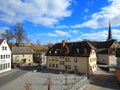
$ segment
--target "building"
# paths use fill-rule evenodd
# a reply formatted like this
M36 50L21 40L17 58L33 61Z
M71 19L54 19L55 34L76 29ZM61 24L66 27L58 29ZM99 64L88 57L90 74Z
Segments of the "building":
M35 64L36 63L40 63L42 65L46 65L46 53L44 52L38 52L34 53L34 57L33 55L34 59Z
M34 51L29 47L12 47L12 62L13 64L17 63L21 65L29 65L33 64L33 55Z
M119 84L120 84L120 48L118 48L116 54L117 60L116 73L116 77Z
M117 61L116 54L116 49L120 47L120 45L116 40L112 39L112 36L111 25L109 21L109 25L108 36L107 40L102 42L92 41L88 42L91 43L97 50L96 49L97 55L97 62L101 64L112 65L116 65L116 59Z
M4 39L0 39L0 73L1 73L11 70L11 51L7 43Z
M40 64L45 65L46 65L46 53L45 52L41 52L40 58L41 58L42 63Z
M115 40L108 40L110 41L98 42L90 42L97 50L96 49L97 55L97 62L101 64L112 65L116 65L116 59L117 61L116 54L116 50L119 46L120 47L119 43Z
M65 42L63 39L62 43L58 43L56 44L47 51L46 56L47 58L46 65L48 69L62 70L67 71L73 71L77 73L80 73L90 75L94 73L97 69L96 61L97 59L95 49L90 43L86 41L80 42Z

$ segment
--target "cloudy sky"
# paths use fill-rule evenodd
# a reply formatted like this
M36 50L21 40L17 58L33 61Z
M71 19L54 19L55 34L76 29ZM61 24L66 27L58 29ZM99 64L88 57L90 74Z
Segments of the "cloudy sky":
M42 44L53 43L60 42L61 40L76 41L85 40L83 39L92 40L103 41L107 39L109 21L111 22L112 30L112 34L114 39L120 40L120 0L6 0L0 0L0 33L3 33L5 29L10 29L16 24L14 23L20 22L24 24L24 28L31 42L33 43L37 40L40 40Z

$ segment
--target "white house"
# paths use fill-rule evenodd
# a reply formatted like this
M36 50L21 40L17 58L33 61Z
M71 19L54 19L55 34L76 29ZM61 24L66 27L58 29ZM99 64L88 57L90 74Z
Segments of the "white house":
M4 39L0 39L0 73L1 73L11 70L11 51L7 43Z

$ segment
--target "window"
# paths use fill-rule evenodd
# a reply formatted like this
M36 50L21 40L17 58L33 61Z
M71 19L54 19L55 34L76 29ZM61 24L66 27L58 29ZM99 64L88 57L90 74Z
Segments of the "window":
M69 65L67 65L65 66L66 70L69 69L71 69L71 66Z
M1 54L1 59L3 59L3 56Z
M55 66L53 63L52 65L53 69Z
M58 64L56 64L56 68L58 68Z
M75 71L77 68L77 66L74 66Z
M66 63L64 61L60 61L60 65L64 65Z
M6 58L8 58L8 55L6 55Z
M65 58L65 62L67 62L67 58Z
M7 50L7 47L5 47L5 50Z
M6 64L6 70L8 67L7 62Z
M76 59L75 57L74 62L77 62L77 58Z
M8 55L8 58L10 58L10 55Z
M49 64L49 67L51 67L51 64Z
M10 63L8 63L8 68L10 68Z
M68 61L71 62L71 60L72 59L68 58Z
M51 51L49 51L49 54L51 54Z
M51 59L54 61L54 58Z
M77 53L79 53L79 49L77 47Z
M0 67L1 69L2 71L2 63Z
M5 60L5 55L3 55L3 56Z
M57 51L55 51L55 54L57 54Z
M51 61L51 57L50 56L49 61Z
M92 59L90 59L90 62L92 62Z
M71 69L71 67L72 66L68 65L68 69Z
M3 64L3 69L5 69L5 64Z
M4 46L2 46L2 50L4 50Z

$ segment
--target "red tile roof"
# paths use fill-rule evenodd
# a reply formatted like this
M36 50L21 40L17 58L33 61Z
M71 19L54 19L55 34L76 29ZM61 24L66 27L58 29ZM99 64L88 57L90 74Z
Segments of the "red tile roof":
M0 39L0 46L1 44L4 40L5 39Z
M109 47L113 45L112 44L117 40L111 40L102 42L93 41L89 41L89 43L90 43L95 47L98 49L105 48L111 48Z
M59 43L55 44L52 48L50 48L46 54L46 56L74 56L77 57L75 56L81 57L79 56L88 57L90 54L91 49L95 49L94 46L92 46L89 42L85 41L81 41L83 42L66 42L64 47L63 48L62 43Z
M110 41L99 42L93 41L89 41L89 43L90 43L97 49L97 53L100 54L115 54L115 50L116 52L115 48L111 48L111 47L116 40L108 40Z

